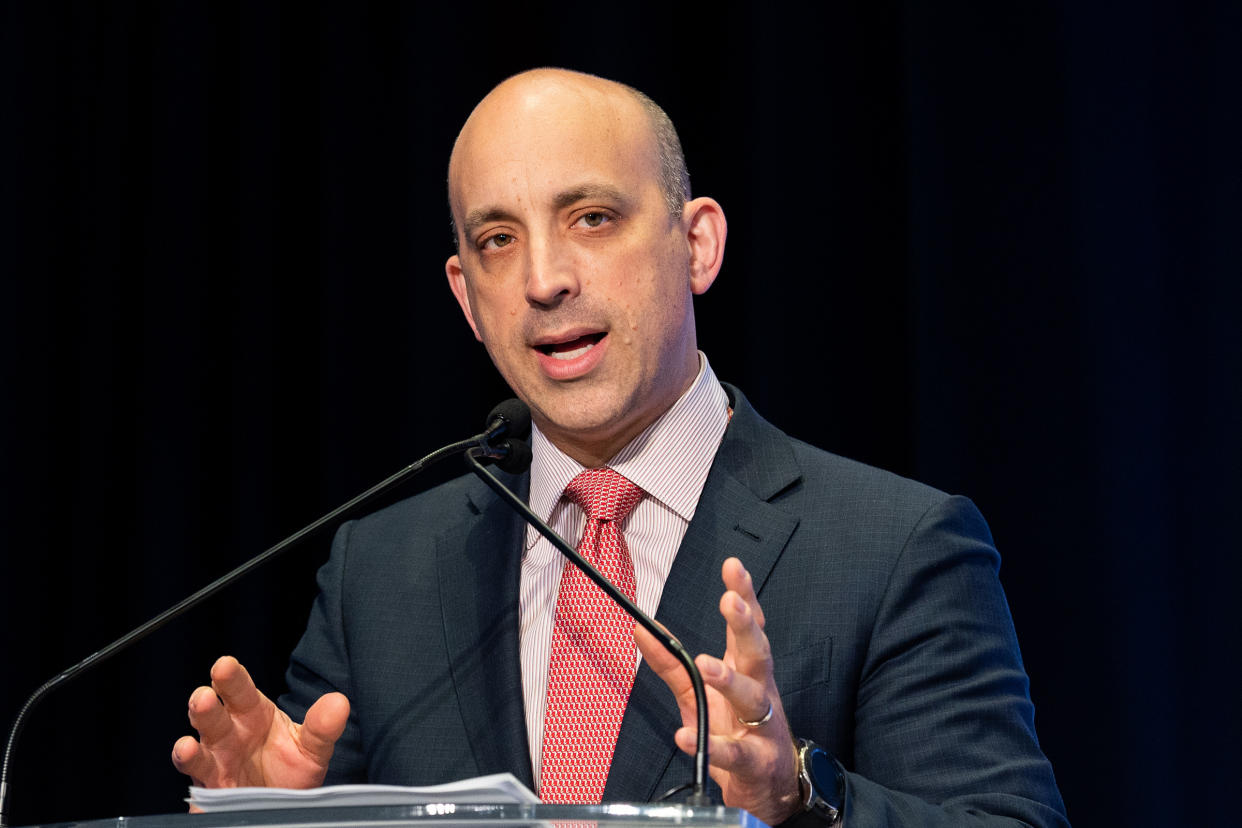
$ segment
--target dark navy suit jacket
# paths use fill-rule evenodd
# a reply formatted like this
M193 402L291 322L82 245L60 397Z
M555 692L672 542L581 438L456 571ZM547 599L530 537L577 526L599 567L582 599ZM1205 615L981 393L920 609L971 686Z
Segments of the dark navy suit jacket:
M882 825L1067 824L1051 768L1037 744L1028 687L1006 601L997 578L999 559L984 521L970 502L794 441L761 418L736 389L726 386L735 410L663 592L657 616L692 652L724 653L726 628L718 610L721 562L736 555L752 574L764 612L782 699L793 733L828 748L847 771L846 817L850 828ZM320 590L305 635L293 654L283 706L298 722L313 699L332 689L346 693L352 704L351 722L337 747L327 780L426 785L507 770L532 788L519 659L518 593L524 523L474 477L464 477L342 527L319 578ZM693 777L691 762L671 741L680 721L671 693L644 663L639 669L614 756L604 801L647 801ZM508 480L523 494L530 484L524 476Z

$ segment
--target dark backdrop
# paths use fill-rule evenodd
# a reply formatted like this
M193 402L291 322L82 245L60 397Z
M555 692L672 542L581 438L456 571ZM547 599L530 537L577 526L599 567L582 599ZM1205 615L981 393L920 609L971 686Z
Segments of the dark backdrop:
M652 94L681 128L696 192L718 197L731 220L724 273L699 305L701 341L720 377L740 384L773 422L819 445L975 498L991 521L1032 685L1040 733L1076 824L1211 824L1240 776L1238 544L1232 525L1242 498L1239 280L1242 275L1242 15L1236 2L867 3L666 6L661 13L624 4L100 3L6 2L0 18L0 147L5 161L0 223L1 719L43 679L429 449L472 432L504 390L447 292L441 266L451 251L443 182L450 142L475 101L509 72L550 63L622 79ZM184 702L219 653L237 654L273 692L304 621L327 539L311 544L51 698L35 712L18 751L12 818L14 823L179 810L185 786L166 756L186 728Z

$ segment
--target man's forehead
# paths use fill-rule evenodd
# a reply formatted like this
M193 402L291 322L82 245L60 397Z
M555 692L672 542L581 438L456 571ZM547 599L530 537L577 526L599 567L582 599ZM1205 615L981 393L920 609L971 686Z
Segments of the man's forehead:
M556 73L547 78L540 73L537 77L512 79L498 87L475 109L456 140L450 164L449 186L455 208L470 209L475 205L458 204L459 199L490 198L484 191L502 192L515 182L547 193L558 192L580 180L607 178L610 173L654 171L657 151L648 116L635 98L619 85L593 78L582 82L572 75L567 79Z

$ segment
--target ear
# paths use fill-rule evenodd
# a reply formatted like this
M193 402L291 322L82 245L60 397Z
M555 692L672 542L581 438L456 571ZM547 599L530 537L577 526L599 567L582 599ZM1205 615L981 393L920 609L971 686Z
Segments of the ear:
M701 197L686 202L683 212L682 223L689 247L691 288L693 294L698 295L705 293L712 285L722 265L727 229L727 223L721 206L712 198Z
M479 330L472 313L469 294L459 255L452 255L446 262L445 269L449 285L461 308L465 317L477 340L482 341Z

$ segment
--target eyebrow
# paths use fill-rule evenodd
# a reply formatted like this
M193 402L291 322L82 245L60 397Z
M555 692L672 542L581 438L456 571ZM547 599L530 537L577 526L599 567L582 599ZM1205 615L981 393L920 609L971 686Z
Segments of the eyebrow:
M558 209L562 209L584 200L601 200L618 202L626 205L629 201L621 191L612 185L605 184L587 183L558 193L553 200L553 205Z
M586 183L559 192L552 199L552 206L558 210L566 208L582 201L593 200L610 201L625 206L631 201L617 188L609 184L595 183ZM463 223L463 235L470 236L480 227L491 222L517 222L518 218L512 212L500 207L484 207L468 212Z
M516 217L507 211L497 207L472 210L466 215L463 225L463 235L469 237L482 225L495 221L501 221L516 222Z

